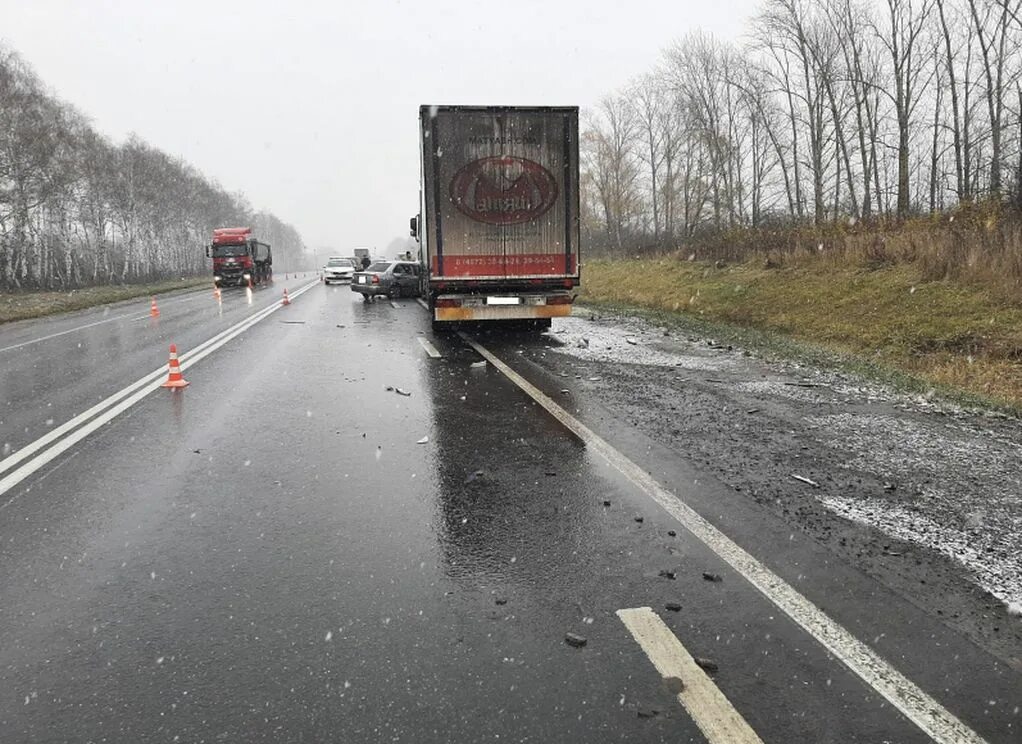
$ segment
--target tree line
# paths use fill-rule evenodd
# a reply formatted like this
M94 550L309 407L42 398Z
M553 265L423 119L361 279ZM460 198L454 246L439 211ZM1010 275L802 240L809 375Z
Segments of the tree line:
M295 266L304 263L305 247L298 230L267 212L253 210L242 194L232 194L188 164L133 136L117 145L98 133L80 113L48 92L32 70L14 51L0 47L0 288L70 288L98 284L132 282L207 273L209 269L204 250L215 227L251 225L260 239L272 245L276 265Z
M695 31L665 50L656 67L603 99L586 116L581 143L584 228L595 245L608 247L673 246L699 235L743 228L899 221L982 201L1022 206L1022 0L763 0L740 42L727 42Z

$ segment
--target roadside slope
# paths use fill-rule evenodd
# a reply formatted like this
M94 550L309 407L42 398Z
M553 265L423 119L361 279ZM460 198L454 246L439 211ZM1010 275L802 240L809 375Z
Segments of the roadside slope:
M628 306L727 323L779 334L841 353L856 355L874 366L903 372L931 383L982 396L1016 408L1022 405L1022 301L1003 298L985 289L944 281L924 281L920 270L911 266L843 267L821 260L790 268L772 269L751 263L721 266L665 258L632 261L600 260L587 262L583 282L585 302Z

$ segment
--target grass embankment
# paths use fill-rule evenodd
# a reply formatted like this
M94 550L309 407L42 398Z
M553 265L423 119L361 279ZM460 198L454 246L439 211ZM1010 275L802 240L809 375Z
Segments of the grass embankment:
M86 288L67 292L32 291L16 292L0 292L0 323L38 317L87 308L114 302L164 293L181 289L204 285L213 286L210 277L196 277L148 284L104 286Z
M857 367L901 373L941 388L960 391L1022 410L1022 300L1003 297L981 287L946 280L925 281L923 267L911 265L884 266L876 269L811 262L784 268L765 268L762 261L716 267L710 264L667 258L634 261L596 260L586 263L583 279L583 302L636 307L750 328L847 355L853 355Z

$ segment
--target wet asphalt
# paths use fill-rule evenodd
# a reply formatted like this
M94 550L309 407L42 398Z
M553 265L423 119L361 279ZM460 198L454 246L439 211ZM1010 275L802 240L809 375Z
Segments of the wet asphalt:
M415 300L362 302L345 286L317 286L185 372L191 385L182 392L157 391L0 497L0 742L705 741L614 612L620 608L652 606L693 655L716 661L715 683L765 742L924 742L930 739L807 636L748 584L531 401L454 336L435 335ZM847 566L831 564L815 545L717 485L700 484L686 464L521 359L521 338L486 334L482 342L567 405L648 470L687 496L710 518L869 641L990 741L1017 741L1018 676ZM183 352L278 298L276 288L226 295L220 307L204 291L167 299L157 324L117 307L50 321L0 327L0 350L121 313L131 316L0 352L1 442L16 450L101 399L164 364L169 341ZM943 654L953 671L936 673L933 654ZM569 631L587 638L584 649L565 644ZM418 339L434 343L443 358L429 358Z

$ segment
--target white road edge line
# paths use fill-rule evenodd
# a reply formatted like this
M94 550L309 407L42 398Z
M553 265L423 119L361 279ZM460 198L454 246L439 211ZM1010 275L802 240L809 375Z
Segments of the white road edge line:
M109 397L95 406L23 448L0 463L1 472L69 432L76 430L0 480L0 496L103 425L144 398L163 384L159 381L167 371L165 365ZM181 370L185 370L268 316L283 306L278 301L272 305L243 320L180 357ZM300 296L319 283L314 281L291 294L292 299ZM114 405L119 400L130 395L126 400Z
M26 445L0 462L0 473L5 472L19 462L28 457L107 408L148 382L158 378L167 372L165 364L134 383L111 395L85 411L57 427L38 439ZM180 358L182 362L209 345L230 333L237 327L269 312L271 308L263 308L191 350L182 354Z
M672 679L679 680L684 686L677 694L677 698L710 744L763 744L761 739L704 671L659 616L648 607L617 610L617 615L667 683Z
M430 358L441 358L441 354L429 340L422 336L418 336L417 340Z
M427 302L420 297L416 298L417 303L425 309L428 310L429 308Z
M657 481L495 356L463 332L458 332L462 340L500 371L518 387L658 504L786 614L798 625L938 744L985 744L985 740L870 648L714 526L674 494L661 486Z
M126 318L135 321L145 319L151 317L147 315L132 317L132 312L78 326L73 328L9 346L0 348L0 353L14 350L38 343L106 323L112 322ZM183 300L174 300L164 304L176 304ZM186 299L193 299L192 294L198 295L197 291L194 293L190 293Z

